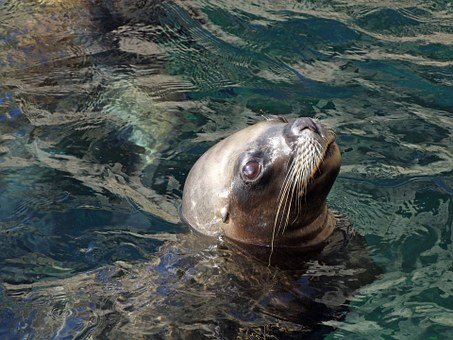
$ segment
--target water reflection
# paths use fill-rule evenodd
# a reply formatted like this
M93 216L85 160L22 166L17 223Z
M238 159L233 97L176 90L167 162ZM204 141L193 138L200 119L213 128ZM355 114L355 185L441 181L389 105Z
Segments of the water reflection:
M333 336L374 335L397 337L408 334L444 336L453 327L451 323L452 171L452 11L450 1L425 2L313 1L140 1L131 3L119 0L23 1L5 0L0 2L0 280L0 335L32 334L38 337L123 334L188 335L295 335L305 330L299 323L291 323L288 290L299 287L297 295L310 292L304 274L275 273L251 260L204 243L203 247L181 235L187 229L178 223L177 209L185 176L196 158L217 140L257 119L261 114L308 115L325 119L336 129L344 160L341 175L330 197L330 205L347 216L368 242L367 251L385 271L380 279L358 291L344 321L330 319L327 323L338 328ZM282 307L277 316L259 307L275 288ZM184 315L200 315L198 322Z

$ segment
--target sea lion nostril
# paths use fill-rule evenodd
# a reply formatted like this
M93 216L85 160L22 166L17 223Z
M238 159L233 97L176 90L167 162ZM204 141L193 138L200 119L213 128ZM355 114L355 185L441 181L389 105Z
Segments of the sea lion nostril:
M291 126L291 131L294 135L298 136L303 130L308 129L314 132L319 134L319 130L317 125L316 124L311 118L306 117L302 117L297 119L296 119Z

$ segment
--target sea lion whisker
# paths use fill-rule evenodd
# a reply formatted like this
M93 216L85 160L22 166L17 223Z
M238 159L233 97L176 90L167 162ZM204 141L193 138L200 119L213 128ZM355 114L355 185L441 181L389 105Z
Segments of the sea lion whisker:
M286 228L289 224L289 220L292 211L291 207L295 204L297 210L293 221L291 224L295 222L299 216L300 212L300 195L303 194L305 183L303 182L304 174L303 176L304 169L300 160L302 153L300 152L296 152L296 156L293 161L294 166L291 172L291 176L288 178L291 180L290 191L286 198L285 209L282 213L286 215L285 221L281 226L280 224L278 231L282 230L281 231L281 235L285 232ZM296 202L294 202L294 194L296 194ZM283 223L283 216L282 221Z
M286 209L286 200L284 198L288 189L289 179L291 179L295 164L296 163L291 163L290 167L289 167L283 182L283 184L279 194L278 201L278 206L273 225L271 239L271 249L269 254L268 263L270 266L272 255L274 250L274 246L276 233L278 233L281 227L280 223L278 223L279 217L283 202L284 202L284 209ZM277 227L278 224L278 229Z
M287 209L288 203L288 193L290 189L293 184L293 175L295 172L296 167L296 163L293 162L290 167L285 178L284 183L280 192L279 198L279 202L277 211L274 223L274 229L278 224L278 228L277 232L280 232L282 225L283 220L283 216L288 208ZM283 211L282 209L283 206Z
M322 162L322 155L321 151L322 147L318 141L311 139L310 144L311 148L307 148L314 151L305 153L297 152L294 161L295 167L293 167L294 171L291 171L292 184L291 187L290 194L286 195L285 209L281 213L286 215L285 221L283 225L279 225L278 232L282 228L281 234L284 233L289 223L289 218L291 214L291 206L295 204L297 209L292 223L295 223L299 217L301 212L300 209L301 205L300 202L300 198L304 196L304 192L314 172L318 169L318 165ZM309 166L304 168L302 165L301 159L306 157L301 157L300 154L307 157L306 153L310 154L308 159L311 159ZM296 193L296 202L293 203L294 193ZM283 223L283 216L281 221Z
M275 224L278 224L277 233L283 233L289 221L289 217L291 212L291 206L293 201L293 197L295 188L295 184L297 183L297 175L299 172L300 163L296 161L293 161L285 179L283 188L282 197L280 198L280 202L278 211L277 211ZM279 208L283 203L283 209Z
M281 232L283 234L289 222L289 218L291 213L291 207L293 204L294 193L296 193L296 197L297 203L300 199L299 197L300 191L300 187L301 181L299 180L300 174L300 170L301 166L297 156L293 163L294 165L293 171L291 173L291 177L289 178L291 181L291 197L287 196L288 209L286 212L286 219ZM296 203L297 210L295 220L291 223L294 223L297 218L299 214L299 205L300 204Z
M300 215L301 211L301 201L300 201L302 193L302 190L300 181L297 181L296 184L297 187L296 192L297 193L296 198L296 206L297 210L296 211L296 215L294 219L293 223L295 223L297 219Z
M285 224L284 222L283 227L281 233L283 235L285 231L287 226L288 226L291 213L291 207L293 202L293 198L296 186L294 182L293 182L291 186L290 195L287 197L290 198L286 201L288 201L287 207L288 206L286 213Z
M293 192L290 200L291 204L291 205L295 205L297 210L293 220L292 224L295 223L300 215L300 198L302 194L303 196L305 185L305 184L302 179L303 179L303 170L304 170L299 161L300 160L296 160L296 161L298 165L296 168L297 170L294 177L293 184L294 182L293 188ZM283 234L288 224L289 220L289 216L291 212L291 207L287 213L288 214L287 221L283 229L282 234ZM295 192L296 196L296 202L293 201L293 196Z
M273 230L272 229L271 247L273 247L276 231L277 233L281 227L279 226L277 231L277 225L279 225L279 218L282 207L283 202L285 201L284 197L286 196L286 192L288 188L288 180L291 176L294 167L294 163L291 163L290 167L289 167L281 188L279 193L277 210L274 221Z
M289 185L290 181L288 180L291 178L293 170L293 166L291 166L291 167L288 171L283 183L282 187L280 191L278 200L279 202L276 216L278 216L282 205L285 200L285 198Z
M297 192L296 196L298 202L295 203L297 210L295 218L293 222L296 221L300 213L300 196L302 196L311 176L313 171L318 163L321 146L316 140L310 139L310 148L305 148L313 152L306 151L304 152L300 151L300 146L296 144L295 151L295 156L292 163L291 170L287 174L280 204L284 200L283 210L279 209L276 218L280 220L278 232L282 229L282 235L289 223L289 217L291 213L294 197L294 193ZM310 159L311 161L306 169L303 165L303 159ZM288 186L288 180L290 184Z
M272 255L274 251L275 235L282 230L282 235L286 228L288 221L288 217L290 213L291 209L291 205L292 199L288 200L289 193L290 191L294 192L293 188L295 183L293 178L297 173L297 162L292 162L286 175L279 195L279 202L272 230L271 249L269 256L268 263L270 266L271 262ZM283 216L285 215L285 211L287 211L287 216L286 221L287 222L283 223Z

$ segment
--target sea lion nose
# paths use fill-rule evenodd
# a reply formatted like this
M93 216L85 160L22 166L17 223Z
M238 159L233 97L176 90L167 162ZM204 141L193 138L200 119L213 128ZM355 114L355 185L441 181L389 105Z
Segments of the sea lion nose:
M308 129L318 134L319 134L319 130L317 124L310 118L306 117L302 117L297 119L291 124L290 131L290 133L294 136L299 136L302 132L303 130Z

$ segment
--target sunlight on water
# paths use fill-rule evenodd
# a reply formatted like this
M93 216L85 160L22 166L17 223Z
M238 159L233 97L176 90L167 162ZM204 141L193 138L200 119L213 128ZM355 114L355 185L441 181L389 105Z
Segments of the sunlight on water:
M0 0L0 336L7 339L26 336L39 338L88 336L187 337L295 337L307 333L335 338L365 337L404 338L451 338L453 327L452 223L453 219L453 6L451 1L239 1L182 1ZM183 183L192 164L211 144L270 113L291 117L303 115L321 118L334 128L343 154L343 168L328 200L332 207L346 216L366 242L366 255L359 251L349 254L358 263L366 263L370 273L357 273L357 268L344 268L337 264L310 262L302 273L268 267L209 241L195 239L177 219ZM344 278L346 286L359 275L366 276L352 297L344 296L335 279Z

